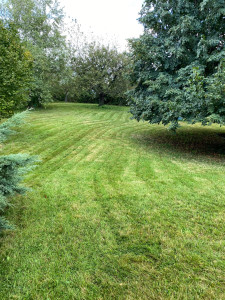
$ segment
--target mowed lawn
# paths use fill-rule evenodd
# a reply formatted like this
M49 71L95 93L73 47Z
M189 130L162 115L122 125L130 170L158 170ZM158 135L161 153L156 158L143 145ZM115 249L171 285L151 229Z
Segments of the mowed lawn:
M7 217L16 226L16 230L7 232L1 237L0 258L0 299L33 299L37 300L74 299L208 299L225 299L225 139L221 134L225 133L225 129L215 125L210 127L184 125L176 134L169 132L165 127L131 120L128 108L108 106L100 108L96 105L82 104L57 104L50 105L46 110L34 111L30 113L26 123L18 130L18 134L9 139L1 154L22 152L39 155L42 161L28 176L25 183L33 189L24 196L16 196L10 201L15 205L7 211Z

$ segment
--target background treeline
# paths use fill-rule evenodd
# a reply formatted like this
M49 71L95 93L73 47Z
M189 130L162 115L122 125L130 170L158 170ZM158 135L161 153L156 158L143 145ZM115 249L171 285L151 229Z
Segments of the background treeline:
M175 130L179 127L179 121L185 121L193 124L200 121L204 126L213 123L225 124L225 62L225 15L224 0L188 0L164 1L160 0L144 1L139 20L143 25L145 31L139 38L131 40L129 53L122 53L114 46L107 46L84 35L77 21L69 21L56 0L2 0L0 15L1 19L0 64L0 83L2 87L0 93L0 112L1 116L7 115L25 104L33 107L44 106L53 100L62 101L89 102L94 103L127 104L128 99L131 107L131 112L135 119L166 125L170 125L170 129Z
M68 24L63 11L56 0L8 0L1 3L0 24L1 37L0 52L1 65L0 82L3 87L0 92L1 104L1 116L6 115L25 105L34 107L43 106L55 100L99 103L126 104L126 98L125 93L130 85L126 75L129 67L129 61L127 53L120 53L115 46L106 46L99 42L86 37L82 32L78 23L72 19Z

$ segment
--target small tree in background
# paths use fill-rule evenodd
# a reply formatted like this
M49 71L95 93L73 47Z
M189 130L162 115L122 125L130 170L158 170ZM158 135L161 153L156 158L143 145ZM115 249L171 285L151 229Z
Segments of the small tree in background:
M98 102L100 106L111 100L111 103L119 102L123 105L126 101L125 93L129 86L129 82L126 77L126 73L129 65L129 59L125 53L119 53L116 48L112 48L94 43L86 44L81 53L76 58L75 56L73 66L75 74L75 84L77 88L77 96L80 101L85 101L85 97L90 102Z
M159 0L146 0L141 11L140 21L144 26L144 34L137 39L130 41L131 45L134 63L131 79L136 88L130 94L131 112L137 120L145 120L151 123L161 123L165 125L170 124L170 128L174 130L179 126L179 119L191 123L200 122L204 125L214 123L225 124L225 105L224 74L222 61L225 56L225 22L224 17L225 13L224 0L171 0L167 1Z

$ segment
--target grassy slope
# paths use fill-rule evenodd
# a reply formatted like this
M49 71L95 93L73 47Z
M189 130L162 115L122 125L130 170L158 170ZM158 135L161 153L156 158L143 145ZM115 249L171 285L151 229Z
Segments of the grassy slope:
M216 126L208 128L185 126L174 135L161 126L152 126L131 120L126 108L112 107L99 108L95 105L73 104L54 104L48 110L32 112L30 116L30 122L22 128L17 136L12 138L4 148L4 153L21 151L40 155L43 162L26 180L28 185L33 187L33 191L23 197L14 197L15 206L9 210L8 216L17 227L16 231L5 234L2 240L0 262L0 291L1 299L174 299L225 299L224 293L225 263L224 259L225 171L224 159L225 147L225 140L216 134L224 130Z

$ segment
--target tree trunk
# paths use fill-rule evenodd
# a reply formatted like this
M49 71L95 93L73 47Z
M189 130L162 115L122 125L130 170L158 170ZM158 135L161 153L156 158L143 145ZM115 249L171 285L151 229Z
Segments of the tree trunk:
M104 100L105 102L104 98L104 94L102 93L100 93L99 98L99 106L103 106L104 104Z
M69 91L67 91L65 97L65 102L68 102L68 95Z

